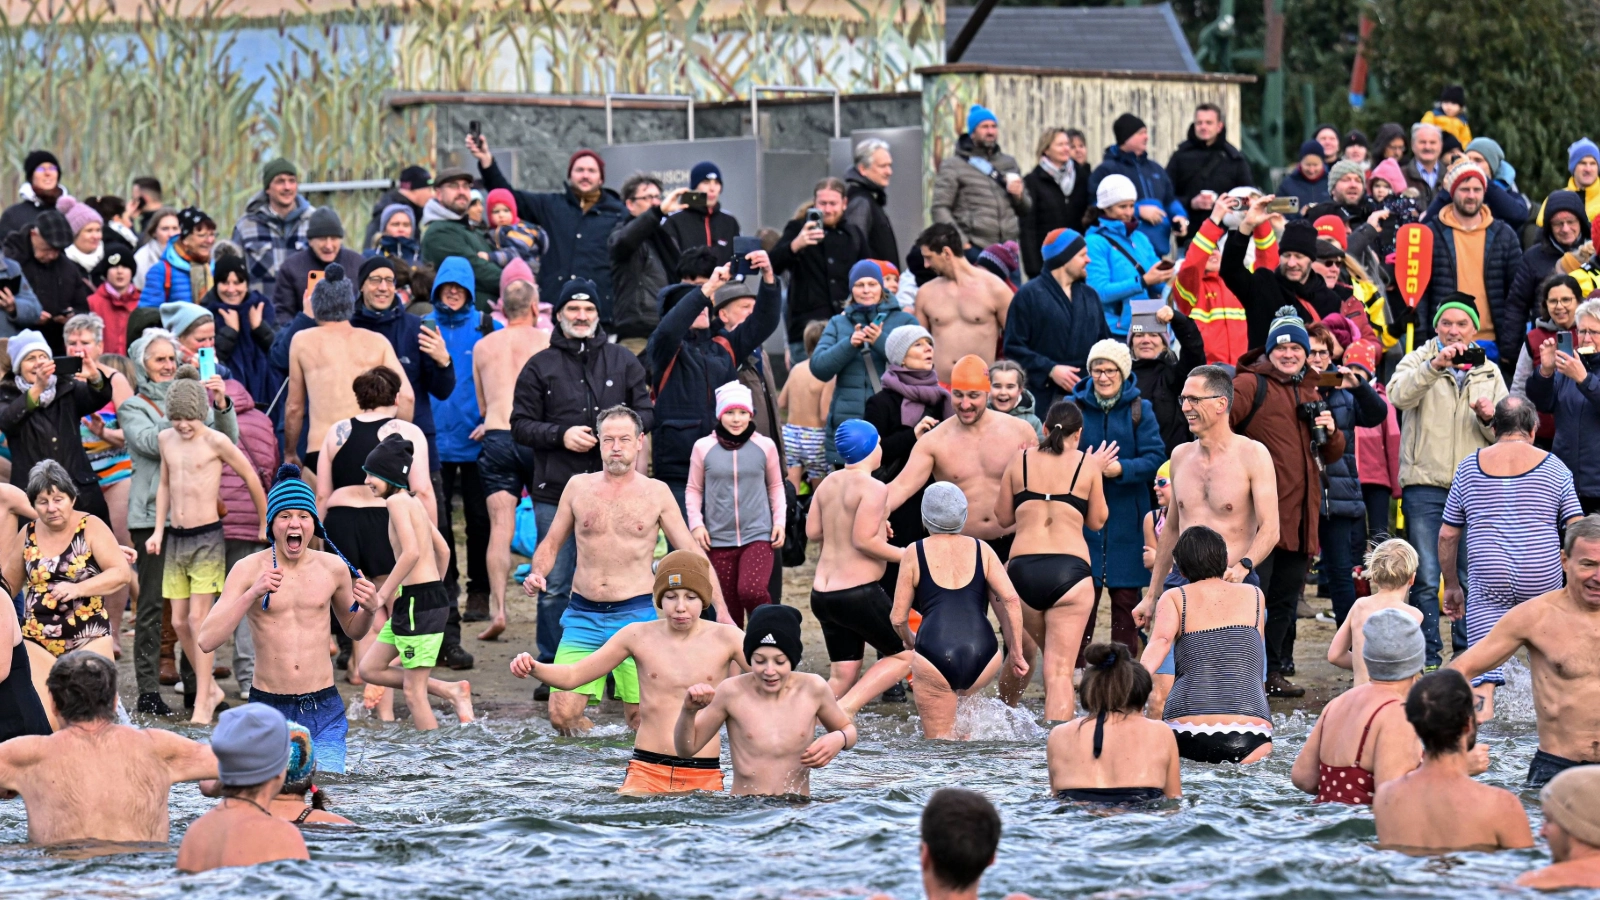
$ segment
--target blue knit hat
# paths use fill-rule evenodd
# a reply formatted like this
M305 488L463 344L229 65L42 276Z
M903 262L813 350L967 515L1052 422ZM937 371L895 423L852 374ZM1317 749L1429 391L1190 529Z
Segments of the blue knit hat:
M317 504L314 491L301 477L301 469L293 464L285 463L279 467L267 498L267 520L269 545L273 552L273 563L276 568L275 541L272 524L278 514L288 510L305 510L312 516L314 524L314 536L323 540L326 547L343 561L353 574L359 576L359 572L342 554L328 536L317 512ZM267 608L270 601L270 594L263 598L263 609Z
M709 178L722 183L723 179L719 167L712 161L703 161L694 165L691 169L688 184L691 190L696 190L701 183Z
M870 277L877 281L883 289L883 280L882 269L873 261L866 258L855 263L849 271L849 283L852 288L859 279Z
M1085 238L1078 232L1069 228L1060 228L1048 233L1041 249L1045 271L1052 271L1070 262L1086 247Z
M1309 352L1309 336L1302 319L1297 316L1291 307L1286 306L1280 308L1272 322L1266 342L1266 349L1269 353L1281 344L1290 343L1298 343L1305 351Z
M1589 137L1582 137L1568 147L1568 163L1569 173L1573 171L1581 160L1586 157L1593 158L1600 162L1600 148Z
M839 425L835 432L835 446L848 465L853 465L868 458L879 443L879 435L875 426L861 419L849 419Z
M990 109L978 104L974 104L969 107L966 122L966 131L970 134L979 124L988 121L998 122L996 115Z

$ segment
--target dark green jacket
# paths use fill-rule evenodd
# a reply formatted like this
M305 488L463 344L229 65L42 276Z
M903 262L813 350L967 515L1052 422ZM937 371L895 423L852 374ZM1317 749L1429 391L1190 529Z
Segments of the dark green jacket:
M473 271L477 298L483 300L499 297L501 267L477 255L481 252L488 253L496 250L483 233L474 230L462 219L457 218L437 200L431 200L424 209L422 224L421 253L425 262L436 269L447 257L457 256L465 258L471 265Z

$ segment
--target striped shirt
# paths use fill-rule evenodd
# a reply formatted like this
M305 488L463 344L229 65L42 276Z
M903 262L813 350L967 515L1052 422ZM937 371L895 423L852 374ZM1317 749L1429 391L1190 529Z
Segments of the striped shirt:
M1256 600L1256 622L1250 626L1230 625L1190 632L1186 628L1186 590L1180 586L1180 624L1174 647L1176 680L1166 700L1162 718L1168 720L1200 715L1236 715L1271 720L1265 692L1266 660L1264 638L1258 629L1263 600L1258 588Z
M1465 457L1456 469L1443 512L1443 524L1465 529L1468 566L1467 601L1492 600L1516 603L1562 587L1563 575L1560 553L1560 525L1582 513L1570 472L1552 453L1527 472L1513 476L1490 476L1483 472L1478 459L1479 450Z

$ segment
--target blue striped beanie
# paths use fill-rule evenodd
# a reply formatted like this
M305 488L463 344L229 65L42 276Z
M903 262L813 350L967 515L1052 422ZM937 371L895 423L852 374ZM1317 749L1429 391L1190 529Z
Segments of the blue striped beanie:
M273 552L273 564L277 565L275 541L272 524L279 513L288 510L304 510L309 512L314 522L314 536L323 540L326 548L340 558L350 570L353 577L360 577L360 572L343 555L328 536L317 512L317 505L313 489L302 480L300 467L286 462L278 468L267 499L267 516L268 540ZM270 601L270 594L263 598L262 607L266 610ZM351 611L355 612L360 606L353 605Z

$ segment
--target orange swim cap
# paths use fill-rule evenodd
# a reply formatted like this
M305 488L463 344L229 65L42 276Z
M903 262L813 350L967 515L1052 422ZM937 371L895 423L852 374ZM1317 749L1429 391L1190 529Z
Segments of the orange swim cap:
M988 374L988 365L978 356L970 354L959 359L952 368L950 386L952 390L988 392L992 389Z

